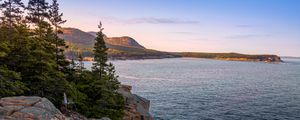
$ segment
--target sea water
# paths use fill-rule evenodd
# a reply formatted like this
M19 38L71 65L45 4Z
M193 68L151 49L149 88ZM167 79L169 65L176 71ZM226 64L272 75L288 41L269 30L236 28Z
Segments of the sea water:
M282 120L286 119L293 120L300 120L300 60L294 59L284 59L285 63L274 64L259 62L249 62L227 61L204 59L182 58L174 59L140 60L115 61L111 61L116 67L117 73L122 84L133 85L133 93L137 94L151 101L151 114L158 120L249 120L254 120L265 119L270 120L277 119ZM91 62L84 62L88 70L91 66Z

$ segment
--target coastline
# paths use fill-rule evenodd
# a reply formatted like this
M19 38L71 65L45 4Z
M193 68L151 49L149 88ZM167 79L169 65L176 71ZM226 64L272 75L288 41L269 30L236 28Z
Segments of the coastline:
M213 58L197 57L187 57L181 56L183 57L156 57L140 58L129 58L125 57L119 58L109 58L109 60L125 60L123 61L130 60L147 60L164 59L181 58L191 58L208 59L215 60L230 61L234 61L251 62L257 62L274 63L280 63L285 62L279 57L275 59L271 58L272 59L262 59L264 60L259 59L255 59L239 58ZM88 62L92 62L95 60L91 57L85 57L83 60L83 61Z
M10 97L0 98L0 119L43 119L67 120L65 119L72 120L94 120L96 119L86 117L74 111L69 110L65 108L60 111L59 109L55 107L53 103L52 103L46 98L39 97L35 96L16 96ZM150 101L138 95L131 93L132 87L128 85L121 85L117 92L124 97L125 101L125 113L123 119L126 120L152 120L154 119L149 112L150 106ZM98 120L112 120L109 118L105 117Z

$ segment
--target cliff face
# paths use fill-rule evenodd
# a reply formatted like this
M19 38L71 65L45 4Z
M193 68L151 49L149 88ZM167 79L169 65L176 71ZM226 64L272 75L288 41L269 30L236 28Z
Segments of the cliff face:
M122 37L110 37L106 38L105 42L112 45L122 46L136 48L145 49L145 47L144 47L137 42L137 41L130 37L126 36Z
M96 34L96 32L85 32L81 30L74 28L63 28L62 30L64 34L59 34L59 37L65 40L69 43L78 45L79 46L78 49L79 49L83 46L91 47L92 48L95 42ZM122 36L124 37L105 37L105 41L108 45L108 47L113 46L118 46L134 48L145 49L145 47L144 47L137 42L137 41L132 38L127 36Z
M144 98L137 95L131 93L132 86L122 85L118 91L118 92L124 96L126 102L125 106L126 108L125 115L123 119L126 120L153 120L153 118L150 114L149 111L150 105L150 101Z

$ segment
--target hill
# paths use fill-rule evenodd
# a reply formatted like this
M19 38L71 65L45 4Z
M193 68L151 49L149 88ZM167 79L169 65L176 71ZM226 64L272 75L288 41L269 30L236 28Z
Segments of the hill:
M96 37L97 32L92 31L88 31L90 32L86 32Z
M105 41L108 48L108 55L110 59L123 59L121 60L130 59L159 59L164 58L187 57L198 58L217 59L221 60L240 61L253 61L276 62L282 62L280 57L273 55L250 55L235 53L213 53L191 52L166 52L149 49L146 48L140 44L133 38L126 36L121 37L105 37ZM96 32L85 32L81 30L74 28L63 28L64 35L58 35L65 40L69 47L66 51L67 58L71 59L75 57L77 53L83 53L83 57L90 58L91 61L93 56L92 53L94 42L96 36Z
M66 42L70 42L70 43L82 45L87 46L93 46L94 42L95 36L92 35L75 28L63 28L62 30L64 34L60 34L59 37L66 40Z
M166 52L159 51L155 50L147 49L143 46L139 44L136 40L130 37L126 36L122 37L106 37L105 40L106 44L109 49L108 52L110 60L111 59L152 59L167 58L180 57L180 56ZM81 30L74 28L63 28L62 30L64 34L60 34L59 37L65 39L67 44L70 47L66 50L66 54L67 58L72 59L79 53L83 53L84 58L85 57L92 57L92 53L94 42L96 32L85 32Z
M105 42L109 44L119 46L130 47L134 48L145 49L145 47L141 45L135 40L133 38L126 36L122 36L124 37L109 37L105 39Z

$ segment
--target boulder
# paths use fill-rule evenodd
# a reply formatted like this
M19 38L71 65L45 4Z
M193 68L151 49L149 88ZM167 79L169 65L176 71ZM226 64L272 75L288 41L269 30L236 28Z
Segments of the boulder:
M39 97L30 97L20 96L18 97L8 97L0 99L0 119L9 120L66 120L67 118L51 103L48 99Z

